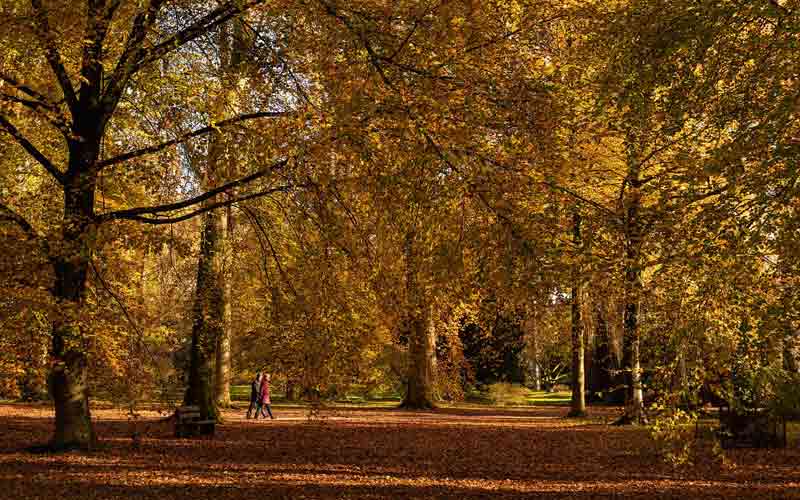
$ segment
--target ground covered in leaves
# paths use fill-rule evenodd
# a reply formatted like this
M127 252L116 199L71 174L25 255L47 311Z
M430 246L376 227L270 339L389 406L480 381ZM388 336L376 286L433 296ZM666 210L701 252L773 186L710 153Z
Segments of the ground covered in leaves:
M781 450L739 450L728 452L723 464L709 451L701 451L694 465L677 469L662 463L645 430L609 426L613 409L595 409L592 421L564 419L568 408L546 407L521 409L475 408L446 408L431 412L407 412L393 409L341 408L326 411L309 421L307 409L275 407L276 420L245 420L241 410L224 412L225 421L213 439L173 439L169 422L158 422L156 412L145 412L138 427L142 437L137 442L131 439L132 424L121 410L93 409L100 447L89 453L41 454L27 450L46 441L52 429L52 410L45 406L0 404L0 498L48 499L89 498L125 498L148 499L183 498L243 499L270 498L621 498L800 498L800 448Z

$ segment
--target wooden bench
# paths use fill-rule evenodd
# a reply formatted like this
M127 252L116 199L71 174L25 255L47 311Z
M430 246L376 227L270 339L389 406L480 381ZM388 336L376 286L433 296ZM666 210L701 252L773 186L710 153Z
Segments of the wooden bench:
M184 437L200 435L206 435L210 436L214 434L216 420L201 420L200 408L197 406L181 406L176 409L175 414L175 436L180 438Z

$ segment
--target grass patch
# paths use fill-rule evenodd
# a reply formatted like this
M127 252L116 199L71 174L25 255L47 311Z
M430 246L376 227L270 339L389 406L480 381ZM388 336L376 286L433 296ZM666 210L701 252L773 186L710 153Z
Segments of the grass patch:
M556 392L534 391L524 386L518 384L500 383L494 383L480 390L468 394L467 399L469 401L477 403L501 406L569 406L571 396L569 392L560 391Z

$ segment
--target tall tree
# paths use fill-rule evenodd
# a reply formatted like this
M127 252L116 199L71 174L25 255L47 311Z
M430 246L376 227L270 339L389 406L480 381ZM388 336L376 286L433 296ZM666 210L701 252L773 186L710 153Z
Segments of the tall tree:
M571 290L571 326L572 348L572 381L571 409L568 416L577 417L582 417L586 415L585 389L585 342L584 323L581 317L583 288L581 283L582 279L579 261L574 264L572 289ZM578 250L583 246L581 238L581 214L576 210L573 215L573 243Z
M133 220L161 224L182 220L235 200L195 208L220 192L244 185L267 175L272 169L265 169L181 202L96 213L95 200L100 173L112 166L125 163L243 120L275 116L275 113L259 112L238 116L208 127L201 127L176 138L102 159L101 149L108 132L108 126L122 102L128 102L135 79L188 44L262 2L257 0L223 2L209 9L200 9L196 15L187 13L187 22L178 30L157 30L159 15L167 3L162 0L152 0L140 5L128 5L118 1L88 0L77 10L74 2L45 2L32 0L21 15L8 15L12 30L30 37L29 43L38 48L52 75L49 79L38 77L34 80L43 90L25 82L24 68L11 64L0 76L11 92L5 98L24 102L24 106L51 126L61 138L63 147L58 159L52 159L36 146L30 133L20 129L4 114L0 114L0 128L11 137L62 186L64 211L59 239L47 243L55 274L53 294L59 305L59 312L53 320L50 385L56 412L53 447L90 447L95 439L89 408L87 356L82 346L92 327L80 320L86 297L87 276L99 226L116 220ZM33 238L42 238L31 225L5 204L2 210ZM61 23L77 22L84 26L83 30L62 29ZM164 216L184 208L190 211L174 218Z

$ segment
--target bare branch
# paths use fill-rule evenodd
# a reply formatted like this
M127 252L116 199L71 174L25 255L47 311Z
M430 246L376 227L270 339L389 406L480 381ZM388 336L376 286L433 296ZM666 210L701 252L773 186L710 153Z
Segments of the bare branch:
M63 185L65 182L64 174L58 170L50 160L43 154L26 138L21 134L17 128L2 115L0 115L0 130L4 130L9 134L35 159L60 183Z
M258 171L245 177L233 181L194 197L180 202L148 207L140 207L101 214L96 219L98 223L101 223L117 219L127 219L144 221L151 220L140 216L147 215L152 215L184 209L201 203L212 198L217 195L246 184L265 176L283 167L288 163L288 159L284 159L275 163L269 167Z
M135 150L107 159L98 163L98 168L102 168L111 165L123 162L135 158L156 153L169 147L209 133L217 129L245 121L260 118L273 118L289 116L292 113L284 112L257 112L238 116L183 134L174 139L147 147Z
M49 25L48 15L43 6L41 0L31 0L31 4L37 29L37 34L44 45L46 59L55 75L64 95L66 101L73 114L76 112L78 103L75 91L65 68L53 34Z

